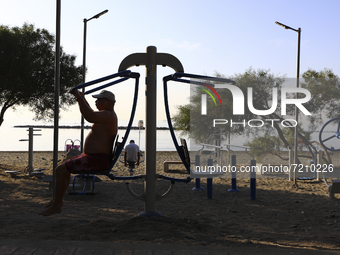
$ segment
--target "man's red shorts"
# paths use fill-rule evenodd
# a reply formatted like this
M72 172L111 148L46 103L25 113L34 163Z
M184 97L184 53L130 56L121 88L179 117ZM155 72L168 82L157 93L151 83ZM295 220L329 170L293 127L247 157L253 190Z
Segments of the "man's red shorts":
M106 154L87 154L83 153L83 154L77 156L70 159L65 162L65 165L67 169L70 173L76 173L90 171L104 171L108 169L111 163L112 155Z

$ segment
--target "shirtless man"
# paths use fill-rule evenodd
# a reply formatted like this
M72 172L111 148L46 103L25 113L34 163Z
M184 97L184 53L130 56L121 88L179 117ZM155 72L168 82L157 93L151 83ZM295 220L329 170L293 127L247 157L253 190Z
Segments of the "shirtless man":
M96 106L99 111L93 111L86 100L83 94L76 90L70 92L76 97L82 115L88 122L93 123L92 128L85 141L83 154L70 159L58 166L55 170L56 183L55 186L55 198L47 206L48 208L44 211L40 213L40 215L47 216L61 212L61 208L63 204L63 197L68 188L70 181L70 174L88 171L102 171L107 169L111 163L111 157L113 144L118 130L117 119L116 113L114 111L115 98L114 94L108 91L104 90L98 94L92 96L97 99L96 101Z

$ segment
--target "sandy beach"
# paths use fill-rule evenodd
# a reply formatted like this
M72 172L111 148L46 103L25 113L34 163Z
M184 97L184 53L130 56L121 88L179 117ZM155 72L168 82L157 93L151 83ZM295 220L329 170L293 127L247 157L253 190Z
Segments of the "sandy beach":
M296 186L286 178L257 178L256 200L251 200L249 188L250 182L249 178L237 178L238 192L227 192L231 187L231 180L227 178L213 178L213 199L207 199L205 191L194 191L195 182L185 183L176 183L172 192L167 198L157 201L156 208L164 217L136 217L144 208L144 202L131 196L127 190L125 181L114 181L100 176L101 182L96 182L95 195L75 195L65 194L63 212L49 217L38 216L38 213L44 209L43 205L50 201L52 192L48 182L44 182L43 176L29 177L24 170L28 163L28 152L0 152L0 238L5 239L67 240L85 240L111 242L177 244L222 246L231 247L243 246L266 247L284 247L319 250L328 249L340 250L340 195L336 193L335 198L329 198L326 185L320 180L298 181ZM163 161L177 161L180 157L174 152L157 152L157 173L169 176L184 178L188 175L173 173L184 168L180 165L171 165L169 173L163 173ZM52 175L52 152L34 152L33 164L34 168L45 168L44 175ZM129 175L128 171L119 161L112 171L116 175ZM143 192L143 180L130 181L131 188L137 193ZM163 193L169 188L169 181L159 180L156 185L158 193ZM238 153L238 164L249 164L251 157L243 153ZM262 162L274 164L288 164L272 156L267 156ZM144 164L135 170L135 174L144 174ZM334 164L339 165L339 157L336 153L332 158ZM14 177L4 172L8 170L19 171ZM206 189L206 178L201 178L201 186ZM58 157L62 159L64 152L60 152Z

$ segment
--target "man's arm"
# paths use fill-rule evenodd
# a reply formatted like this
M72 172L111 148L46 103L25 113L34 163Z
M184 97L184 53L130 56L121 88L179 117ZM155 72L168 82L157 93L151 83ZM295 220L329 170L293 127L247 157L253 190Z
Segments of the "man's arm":
M127 159L126 161L127 155L127 151L125 147L124 156L124 165L127 166Z
M107 111L94 111L89 105L83 94L81 93L77 90L76 90L72 93L77 99L77 100L81 114L88 122L93 123L102 124L110 122L112 115Z

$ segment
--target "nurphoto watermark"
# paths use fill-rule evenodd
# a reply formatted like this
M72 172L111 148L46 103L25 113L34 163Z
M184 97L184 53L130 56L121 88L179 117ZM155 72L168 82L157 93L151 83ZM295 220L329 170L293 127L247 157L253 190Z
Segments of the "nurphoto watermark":
M286 132L285 129L290 130L303 125L307 118L313 116L308 107L313 95L306 87L296 87L296 79L275 80L247 79L230 79L215 81L205 80L192 80L190 91L190 138L191 158L195 158L195 163L192 163L191 176L195 178L204 177L249 178L250 173L255 172L257 176L267 178L286 177L290 174L295 172L295 176L300 177L320 175L335 176L333 165L321 163L317 166L313 160L302 160L300 165L293 168L288 162L289 152L287 147L282 150L286 162L275 156L270 157L268 162L253 161L255 156L251 155L252 148L243 145L246 140L269 133L278 137ZM236 153L236 163L232 165L231 156ZM299 115L299 120L295 115L296 110ZM320 173L320 166L323 167Z

